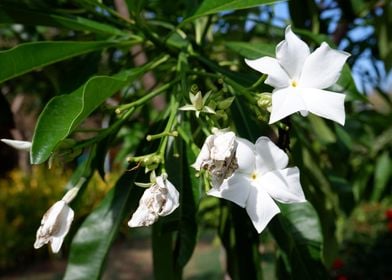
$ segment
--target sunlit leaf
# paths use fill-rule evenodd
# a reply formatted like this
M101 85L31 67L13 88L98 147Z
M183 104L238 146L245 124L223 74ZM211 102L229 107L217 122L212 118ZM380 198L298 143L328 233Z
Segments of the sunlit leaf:
M141 75L145 71L145 67L134 68L134 69L122 72L113 76L96 76L91 78L82 86L70 94L54 97L45 107L38 120L33 138L33 143L31 153L31 163L36 164L44 162L50 155L58 143L65 138L90 114L103 102L109 97L127 84Z
M198 17L221 12L226 11L243 9L255 7L266 4L271 4L280 1L266 0L245 0L247 1L239 0L204 0L191 15L186 18L185 21L189 21Z

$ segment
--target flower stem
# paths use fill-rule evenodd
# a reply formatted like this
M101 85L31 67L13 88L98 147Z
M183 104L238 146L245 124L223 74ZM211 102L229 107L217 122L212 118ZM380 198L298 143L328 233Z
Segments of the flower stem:
M170 114L169 119L166 125L165 130L161 133L166 135L170 134L175 123L175 119L179 105L179 103L176 99L175 97L172 97L170 101ZM164 136L161 141L160 145L157 152L161 159L163 168L162 167L162 172L164 172L164 161L166 148L169 136Z

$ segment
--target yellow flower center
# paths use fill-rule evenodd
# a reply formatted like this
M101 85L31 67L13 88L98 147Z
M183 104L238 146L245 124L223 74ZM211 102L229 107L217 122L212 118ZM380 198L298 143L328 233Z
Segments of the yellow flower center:
M251 177L250 175L251 179L252 180L256 180L257 178L257 173L256 172L252 172Z
M296 80L292 80L290 84L292 87L297 87L298 85Z

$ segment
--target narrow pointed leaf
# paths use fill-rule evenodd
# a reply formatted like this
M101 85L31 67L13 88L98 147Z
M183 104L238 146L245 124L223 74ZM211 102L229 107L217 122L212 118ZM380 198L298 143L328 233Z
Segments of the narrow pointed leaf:
M15 3L5 3L0 5L0 23L14 24L16 23L28 25L37 25L58 27L65 28L72 30L85 31L110 35L124 35L124 32L112 26L81 17L75 16L64 16L55 14L50 12L44 13L38 11L25 8L19 8L15 6Z
M60 61L83 54L116 45L118 43L107 41L86 42L59 41L55 42L37 42L22 44L8 50L0 52L0 83L7 80L54 63Z
M204 0L189 17L186 18L185 21L189 21L198 17L205 16L205 15L214 14L225 11L245 9L259 6L265 4L271 4L280 1L266 0L245 0L247 1L241 0Z

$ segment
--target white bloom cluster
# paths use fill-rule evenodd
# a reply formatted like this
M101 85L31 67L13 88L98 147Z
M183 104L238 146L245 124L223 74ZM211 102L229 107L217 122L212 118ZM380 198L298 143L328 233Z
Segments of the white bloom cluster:
M212 189L208 191L208 195L226 199L235 203L241 207L245 208L255 227L259 233L265 228L268 223L280 210L274 200L284 203L294 203L306 201L300 182L299 175L299 171L297 167L287 168L288 160L288 156L267 137L261 137L253 144L245 139L237 137L233 138L234 132L227 132L215 131L214 135L208 137L194 165L193 166L198 170L203 167L203 163L210 163L214 157L225 161L220 172L216 164L211 172L212 178ZM213 179L216 173L227 174L222 179L221 183ZM226 140L231 139L231 141L212 141L220 138L218 137L222 137ZM228 166L236 166L230 170L230 175L226 171ZM234 164L227 161L231 160Z

